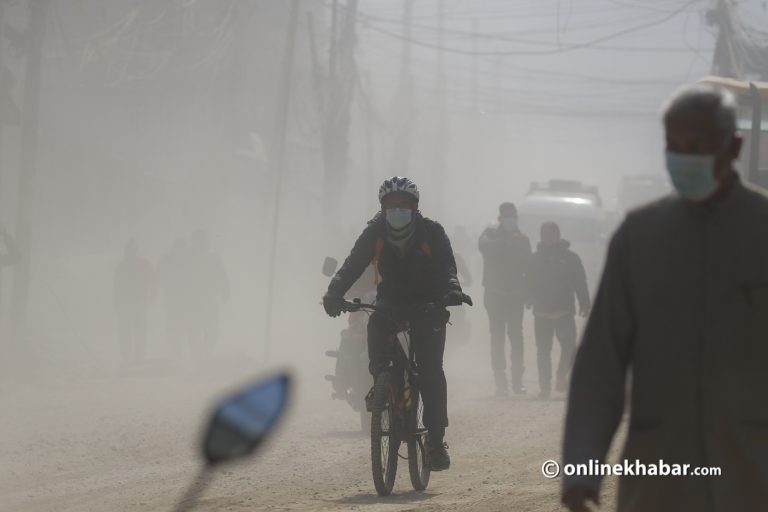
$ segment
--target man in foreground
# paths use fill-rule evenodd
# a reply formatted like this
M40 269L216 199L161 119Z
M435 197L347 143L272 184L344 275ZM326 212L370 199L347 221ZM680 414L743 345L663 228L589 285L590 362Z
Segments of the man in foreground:
M630 213L611 241L599 291L574 365L565 430L563 463L584 464L591 460L603 461L624 411L625 382L629 368L632 372L631 407L628 437L621 458L644 463L688 464L692 467L721 467L722 477L621 476L618 497L619 511L760 511L768 505L768 380L765 372L768 356L768 201L762 193L742 184L732 165L741 149L741 139L736 130L736 108L732 94L709 86L693 86L680 91L670 102L663 117L666 134L666 166L677 193ZM565 476L562 500L572 512L587 511L587 501L598 502L600 478L596 476Z

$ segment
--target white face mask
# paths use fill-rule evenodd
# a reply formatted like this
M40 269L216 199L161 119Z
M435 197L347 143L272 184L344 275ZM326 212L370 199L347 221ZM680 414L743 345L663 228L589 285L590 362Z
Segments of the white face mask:
M413 213L412 210L405 208L390 208L385 211L386 222L394 229L399 230L407 226L411 222Z

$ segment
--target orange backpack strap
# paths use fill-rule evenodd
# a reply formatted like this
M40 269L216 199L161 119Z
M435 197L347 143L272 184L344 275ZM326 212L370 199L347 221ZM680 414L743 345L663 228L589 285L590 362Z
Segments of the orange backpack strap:
M422 243L420 247L423 253L427 256L431 258L432 256L431 249L428 243L426 241Z
M384 247L384 239L377 239L375 246L375 253L373 261L374 271L374 284L378 285L380 281L380 276L378 268L378 264L380 257L382 251Z

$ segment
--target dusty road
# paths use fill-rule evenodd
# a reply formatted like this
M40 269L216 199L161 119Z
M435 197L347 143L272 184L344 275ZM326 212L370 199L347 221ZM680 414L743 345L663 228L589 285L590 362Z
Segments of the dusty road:
M485 372L487 344L454 349L447 359L450 424L447 437L453 462L450 472L434 473L426 492L412 492L405 463L401 463L393 497L377 497L370 478L369 439L360 433L358 416L344 403L330 400L330 388L321 376L331 368L331 362L322 360L322 346L315 366L295 370L300 378L294 405L281 431L255 460L219 470L198 509L236 511L269 510L367 510L562 511L558 501L560 479L543 479L539 468L546 459L559 459L564 402L562 395L545 402L533 399L537 390L533 344L527 341L526 376L530 397L498 400L491 397L491 378ZM188 372L161 372L156 375L51 377L31 383L16 382L0 391L0 403L3 419L0 428L0 510L12 512L168 511L195 473L197 465L195 450L202 419L211 399L248 374L240 370L199 375ZM605 503L613 502L614 481L607 481Z

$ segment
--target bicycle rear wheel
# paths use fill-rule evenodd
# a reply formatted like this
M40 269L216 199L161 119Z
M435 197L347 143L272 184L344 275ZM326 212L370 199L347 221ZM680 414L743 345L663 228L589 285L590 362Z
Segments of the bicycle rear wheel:
M428 485L431 473L430 465L426 443L427 431L423 422L423 404L421 394L417 388L411 387L411 404L408 415L408 457L410 478L412 485L415 490L424 490Z
M374 388L373 403L371 418L371 442L372 474L375 487L379 496L386 496L390 494L394 485L397 468L400 439L396 430L395 401L396 393L394 380L389 372L385 371L378 375Z

